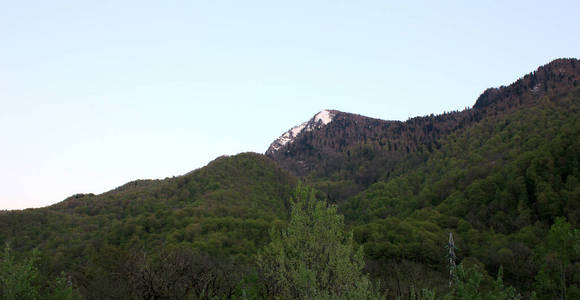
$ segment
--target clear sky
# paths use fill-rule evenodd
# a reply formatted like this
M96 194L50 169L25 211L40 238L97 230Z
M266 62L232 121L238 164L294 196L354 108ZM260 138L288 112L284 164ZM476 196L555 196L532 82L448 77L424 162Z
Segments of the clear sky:
M289 128L306 120L322 109L336 109L383 119L405 120L409 117L465 108L472 105L483 89L507 84L558 57L580 57L579 1L573 1L272 1L0 1L0 209L38 207L56 203L75 193L101 193L135 179L171 177L201 167L219 155L251 151L263 153L272 141Z

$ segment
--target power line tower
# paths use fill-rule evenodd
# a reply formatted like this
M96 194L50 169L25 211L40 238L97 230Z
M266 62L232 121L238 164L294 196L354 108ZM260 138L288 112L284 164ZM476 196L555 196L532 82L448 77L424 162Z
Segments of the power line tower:
M455 247L452 233L450 231L449 235L449 239L447 247L448 251L448 258L449 278L449 287L451 287L456 267L456 262L457 258L455 254L456 247Z

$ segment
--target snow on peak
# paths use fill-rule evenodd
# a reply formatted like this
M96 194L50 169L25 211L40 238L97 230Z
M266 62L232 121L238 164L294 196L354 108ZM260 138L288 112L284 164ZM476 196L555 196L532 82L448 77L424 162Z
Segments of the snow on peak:
M315 115L314 119L317 124L321 120L323 124L326 125L331 122L335 114L332 113L328 110L324 110Z
M277 151L287 144L291 144L302 132L307 131L307 132L322 128L330 123L333 119L336 114L336 111L324 110L315 115L315 116L308 121L301 124L292 128L283 134L276 140L271 144L266 154L270 154Z

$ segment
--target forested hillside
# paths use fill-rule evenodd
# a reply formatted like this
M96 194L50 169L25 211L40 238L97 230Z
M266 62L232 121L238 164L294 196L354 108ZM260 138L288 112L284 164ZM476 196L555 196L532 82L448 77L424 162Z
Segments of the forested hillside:
M175 254L168 249L176 248L185 249L183 255L195 255L190 252L194 248L199 255L227 258L246 263L267 242L269 229L273 224L286 222L290 197L297 180L263 155L248 153L230 157L220 157L205 167L182 176L163 180L134 181L102 195L75 195L62 202L47 208L5 212L0 216L0 239L3 243L9 243L12 249L23 253L36 247L43 252L42 271L46 272L46 276L54 276L62 271L70 275L85 296L96 297L104 291L119 295L126 291L116 289L115 281L128 279L113 276L111 268L133 268L137 263L126 266L127 261L149 253L155 260L163 250ZM199 259L207 264L209 259ZM111 287L104 290L102 285Z
M278 297L388 299L476 298L523 299L577 299L580 295L580 64L576 59L558 59L506 87L486 90L470 109L409 119L405 122L380 120L339 112L329 124L303 134L292 143L267 155L247 153L217 159L205 167L175 178L135 181L100 195L78 194L48 208L0 212L0 242L9 244L16 261L26 263L36 247L38 277L33 280L41 294L55 289L54 278L64 278L74 295L88 299L274 298ZM449 280L449 232L454 236L457 267ZM336 258L331 247L352 259ZM342 276L365 282L364 286L351 283ZM328 270L315 264L326 262ZM0 261L10 261L6 253ZM335 205L326 208L325 201Z
M441 140L451 133L473 125L484 119L500 114L511 114L513 111L536 105L542 98L571 92L580 86L580 62L575 59L558 59L523 77L507 87L491 88L482 93L472 108L439 114L412 118L404 122L398 121L385 121L342 112L338 112L333 121L320 130L305 132L292 143L267 155L294 174L306 178L320 190L324 190L332 201L341 201L361 191L384 176L388 176L402 164L408 168L412 168L407 157L416 152L431 152L441 147Z
M400 167L393 176L380 181L358 195L347 200L340 208L355 228L355 240L364 245L368 257L397 267L384 269L399 269L403 271L381 275L387 278L400 277L403 282L433 280L433 278L418 277L412 268L403 268L401 264L417 264L418 270L428 265L445 273L445 239L440 238L448 231L454 232L459 257L474 263L482 263L491 274L495 274L502 265L506 281L524 290L534 285L536 275L545 268L542 256L550 227L558 217L563 217L577 229L580 215L580 187L578 180L580 173L580 89L572 93L543 99L535 106L519 110L511 114L488 117L475 125L456 132L441 140L441 148L430 153L419 151L408 158L413 168ZM572 259L566 266L570 283L577 282L579 252L576 248L575 252L567 253ZM424 282L416 282L421 287Z

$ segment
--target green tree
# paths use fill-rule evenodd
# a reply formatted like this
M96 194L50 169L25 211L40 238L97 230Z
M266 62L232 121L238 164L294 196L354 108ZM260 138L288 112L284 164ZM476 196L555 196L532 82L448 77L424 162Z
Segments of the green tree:
M363 253L361 246L356 251L353 242L352 232L345 233L344 229L343 216L338 214L335 206L328 206L325 202L315 199L314 190L300 186L296 190L291 209L291 217L287 229L279 231L274 227L271 231L271 243L260 252L257 261L263 276L266 280L265 285L269 296L279 296L289 299L322 299L326 298L341 299L362 299L377 298L371 291L370 282L362 272L364 266Z
M468 300L517 300L522 299L521 295L512 287L503 285L503 269L501 266L498 273L497 279L492 282L485 282L489 280L485 272L479 265L473 265L465 269L461 263L457 268L457 273L455 279L455 287L447 299L451 300L455 299L460 300L464 299ZM491 288L484 288L487 284Z
M567 299L569 283L571 278L567 275L571 266L573 261L577 259L580 252L580 230L572 228L564 217L559 217L551 227L546 240L546 243L540 246L541 266L536 278L536 285L540 295L549 298ZM577 286L571 286L573 293L577 290Z
M28 299L38 299L38 289L34 282L38 276L38 271L34 264L38 258L38 251L33 251L32 256L25 259L22 263L17 263L11 253L11 248L7 244L0 258L0 297L7 300Z
M52 300L69 300L80 299L80 297L73 289L70 283L64 273L60 273L62 274L53 281L50 287L50 290L46 292L46 295L41 299Z
M71 286L67 281L63 273L52 282L48 282L48 289L41 290L41 286L39 282L39 272L36 266L39 260L40 255L39 251L34 249L30 257L26 257L23 261L19 262L16 261L8 244L0 256L0 299L7 300L26 300L30 299L67 300L78 299Z

